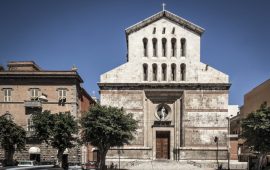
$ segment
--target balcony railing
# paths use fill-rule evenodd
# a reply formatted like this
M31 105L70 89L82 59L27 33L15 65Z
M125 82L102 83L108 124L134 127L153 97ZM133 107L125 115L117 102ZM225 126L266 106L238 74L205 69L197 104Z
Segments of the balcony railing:
M25 107L36 108L41 108L42 107L42 103L39 101L25 101L24 103Z

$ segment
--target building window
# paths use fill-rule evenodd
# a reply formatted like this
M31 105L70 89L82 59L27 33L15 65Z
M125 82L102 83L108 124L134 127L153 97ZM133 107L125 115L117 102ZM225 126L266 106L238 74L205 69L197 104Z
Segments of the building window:
M171 40L171 52L173 57L177 56L176 55L176 40L177 39L173 38Z
M4 93L4 102L10 102L11 100L11 90L13 89L3 89Z
M186 56L186 40L187 39L183 38L181 40L181 56Z
M162 56L165 57L166 55L166 46L167 42L166 38L162 38Z
M60 89L59 88L58 93L59 100L62 99L66 99L67 90L65 89Z
M37 88L33 88L31 89L30 90L31 100L38 100L39 94L39 89Z
M162 33L163 34L165 34L166 28L164 26Z
M176 81L176 64L171 64L171 79L172 81Z
M153 81L157 81L157 64L153 64L152 67L152 74L153 72L152 77L153 75L152 79Z
M181 81L185 81L186 79L186 66L183 62L180 66L180 68L181 72L180 70L181 76Z
M165 81L166 81L167 77L166 74L167 76L167 65L166 64L162 64L162 80Z
M156 27L154 27L153 30L153 34L157 33L156 32Z
M58 95L59 99L58 104L62 106L64 106L66 102L67 90L65 89L58 89Z
M145 58L148 54L147 55L148 52L147 50L148 46L147 48L148 44L147 46L148 42L148 39L147 38L143 38L143 42L144 54Z
M172 34L175 34L175 27L173 27L172 32Z
M30 116L27 120L27 131L34 131L33 124L32 115L30 115Z
M153 56L156 57L157 57L157 39L155 38L152 39L153 49Z
M148 80L148 65L147 64L143 64L143 80L146 81Z

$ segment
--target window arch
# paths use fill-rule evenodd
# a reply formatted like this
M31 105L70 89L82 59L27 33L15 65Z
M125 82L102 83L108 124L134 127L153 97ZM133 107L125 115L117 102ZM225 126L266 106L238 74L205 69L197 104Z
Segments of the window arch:
M157 57L157 39L155 38L152 39L153 49L153 56L156 57Z
M166 81L167 77L167 65L163 63L162 66L162 81Z
M145 57L149 56L148 55L148 39L147 38L143 38L143 48L144 52L143 52Z
M148 65L147 64L143 64L143 80L146 81L148 80Z
M176 38L172 38L171 41L171 54L174 58L176 55Z
M185 81L186 79L186 66L183 62L180 66L180 79L181 81Z
M171 79L172 81L176 81L176 64L172 63L174 64L171 64Z
M185 38L181 38L180 42L181 40L181 56L186 56L186 39Z
M167 53L166 49L167 43L167 39L166 38L162 38L162 56L165 57L166 57L166 51Z
M152 79L153 81L157 81L157 64L153 63L155 64L152 64L152 77L153 75Z

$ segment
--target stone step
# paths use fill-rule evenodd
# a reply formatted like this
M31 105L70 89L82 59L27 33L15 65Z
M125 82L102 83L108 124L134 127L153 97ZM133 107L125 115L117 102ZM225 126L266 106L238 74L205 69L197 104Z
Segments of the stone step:
M168 160L121 160L120 164L122 169L135 170L180 170L178 169L187 170L212 170L217 169L217 162L214 160L182 160L178 161ZM230 161L230 169L233 170L246 170L247 168L247 162ZM223 160L218 162L220 166L221 164L223 169L227 169L228 163L226 160ZM118 167L119 160L114 159L116 160L110 160L110 162L107 161L107 165L109 165L113 162Z

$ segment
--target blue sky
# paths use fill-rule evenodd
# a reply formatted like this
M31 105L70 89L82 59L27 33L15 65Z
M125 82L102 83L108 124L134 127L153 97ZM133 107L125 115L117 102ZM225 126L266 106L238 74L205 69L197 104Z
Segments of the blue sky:
M257 85L270 78L270 21L270 1L266 0L257 1L253 0L165 0L114 0L36 0L0 0L0 64L5 65L12 60L33 60L45 70L69 70L74 63L79 69L78 71L84 80L84 86L91 96L94 90L97 96L99 75L126 62L126 53L127 53L124 29L160 11L162 2L166 2L166 9L202 27L206 30L201 39L201 61L229 75L231 84L229 103L243 105L243 95Z

